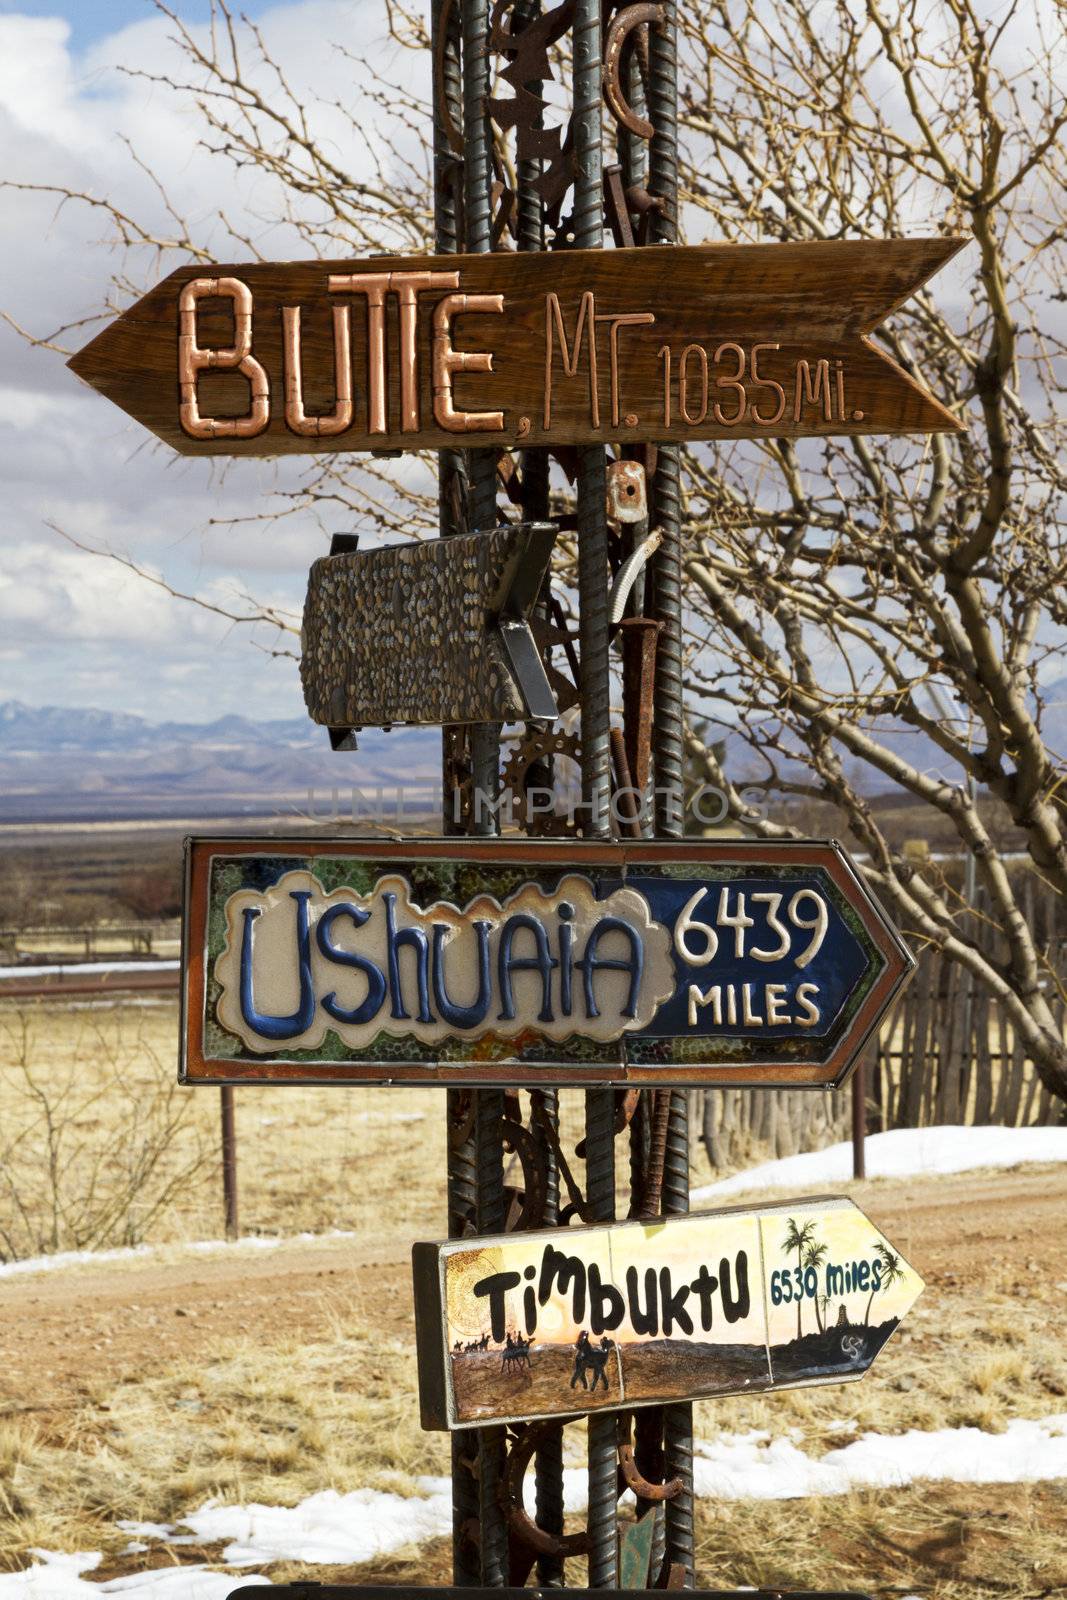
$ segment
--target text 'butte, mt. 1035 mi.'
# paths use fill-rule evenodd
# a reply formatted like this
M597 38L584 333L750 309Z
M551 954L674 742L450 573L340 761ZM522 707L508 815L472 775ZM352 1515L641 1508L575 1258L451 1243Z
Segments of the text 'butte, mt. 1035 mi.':
M873 328L961 247L954 239L888 240L676 247L669 254L647 249L190 267L176 271L104 330L69 362L73 370L180 452L265 455L326 451L407 450L463 444L546 445L959 430L960 422L867 337Z

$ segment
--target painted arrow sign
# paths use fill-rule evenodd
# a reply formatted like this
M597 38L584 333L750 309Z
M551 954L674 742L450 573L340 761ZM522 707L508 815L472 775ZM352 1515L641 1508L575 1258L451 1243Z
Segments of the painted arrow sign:
M557 531L553 524L522 524L478 534L330 555L312 565L304 611L301 674L307 708L313 720L334 728L401 723L439 725L556 717L558 708L525 617L540 593Z
M961 423L869 339L877 324L955 254L962 241L942 238L673 247L668 259L655 248L185 267L176 271L107 327L69 362L74 371L181 453L254 455L478 445L539 445L960 430Z
M750 1211L744 1209L577 1229L536 1231L413 1246L413 1269L422 1423L426 1429L459 1428L857 1379L863 1375L923 1289L922 1280L851 1200L839 1198L805 1198Z
M913 959L836 843L669 841L539 841L507 838L416 840L199 839L187 844L183 958L183 1079L192 1082L278 1082L598 1083L824 1086L839 1084L911 969Z

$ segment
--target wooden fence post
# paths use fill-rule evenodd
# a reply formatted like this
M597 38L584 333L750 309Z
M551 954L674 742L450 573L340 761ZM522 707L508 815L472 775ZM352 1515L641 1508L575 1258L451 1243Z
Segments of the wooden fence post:
M226 1239L235 1240L238 1235L237 1159L233 1086L224 1086L220 1088L221 1108L221 1134L225 1232Z

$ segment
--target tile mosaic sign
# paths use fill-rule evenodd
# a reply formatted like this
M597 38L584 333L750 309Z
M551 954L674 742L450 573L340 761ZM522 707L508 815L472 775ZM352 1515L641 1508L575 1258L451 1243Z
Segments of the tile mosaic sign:
M911 957L842 850L832 843L538 841L503 839L390 840L196 839L188 843L183 944L183 1078L187 1081L527 1083L696 1083L816 1086L839 1083L912 967Z
M311 568L303 616L301 674L307 708L314 722L333 727L503 723L529 718L556 719L558 708L526 619L539 594L550 560L556 532L554 524L512 525L477 534L395 544L383 548L341 552L318 559Z

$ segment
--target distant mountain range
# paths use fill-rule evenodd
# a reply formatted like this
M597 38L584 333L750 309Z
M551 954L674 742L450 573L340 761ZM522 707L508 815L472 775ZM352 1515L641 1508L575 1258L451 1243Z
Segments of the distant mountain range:
M363 815L379 785L395 808L395 790L410 787L411 815L437 810L432 798L440 777L440 740L435 729L369 729L359 735L357 753L332 752L326 731L301 718L259 722L233 714L208 723L151 722L141 716L89 708L33 707L11 699L0 703L0 822L207 819L307 814L327 820L337 787L339 808L350 815L352 787L358 786L357 810ZM882 736L900 756L924 769L959 777L949 761L923 735L902 728ZM1066 678L1047 690L1044 736L1053 750L1067 751L1067 682ZM727 766L736 780L757 771L756 762L740 743L728 739ZM890 786L852 762L860 786L869 794L883 792Z
M135 715L89 708L31 707L19 701L0 702L0 822L235 817L311 812L324 817L333 803L332 790L338 788L338 805L350 814L352 785L368 797L378 784L391 793L400 785L413 787L412 801L429 810L431 789L440 779L440 741L435 730L403 728L387 733L373 728L360 735L358 753L331 751L326 731L301 718L259 722L233 714L209 723L152 722Z

